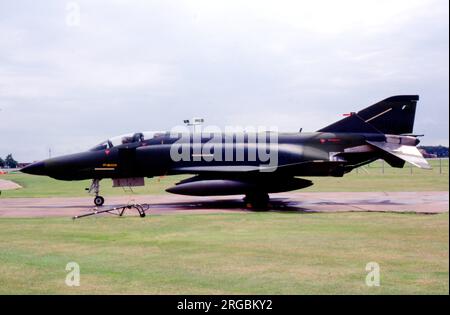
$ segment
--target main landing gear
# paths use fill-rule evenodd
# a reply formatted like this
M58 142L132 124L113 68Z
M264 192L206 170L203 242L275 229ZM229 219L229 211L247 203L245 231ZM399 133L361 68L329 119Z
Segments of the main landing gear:
M261 192L252 192L246 194L243 200L247 209L249 209L257 211L266 211L269 209L270 203L269 205L270 198L268 194L269 193Z
M91 186L88 188L87 189L89 193L94 193L95 195L94 202L95 206L101 206L103 205L105 200L104 199L103 197L99 195L100 187L100 183L99 185L100 180L98 179L93 179Z

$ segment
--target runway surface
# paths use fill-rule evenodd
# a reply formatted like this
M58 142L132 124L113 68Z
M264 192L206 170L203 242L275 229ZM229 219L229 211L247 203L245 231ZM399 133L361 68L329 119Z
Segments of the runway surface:
M281 212L297 212L301 213L316 212L406 212L429 214L449 212L449 192L438 192L315 192L283 193L271 195L270 210ZM140 195L134 196L106 197L105 205L99 209L133 203L145 203L150 205L147 214L208 213L247 212L241 196L211 197L197 197L173 195ZM64 216L69 217L93 212L93 197L75 197L59 198L0 198L0 217L49 217ZM127 215L137 215L136 211L128 210Z

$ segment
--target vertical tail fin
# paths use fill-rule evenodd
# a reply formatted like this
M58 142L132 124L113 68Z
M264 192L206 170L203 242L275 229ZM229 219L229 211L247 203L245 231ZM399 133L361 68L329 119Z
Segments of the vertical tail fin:
M378 133L399 135L402 134L408 134L413 132L414 121L417 101L419 100L419 95L400 95L398 96L392 96L362 110L317 131L320 132L333 132Z

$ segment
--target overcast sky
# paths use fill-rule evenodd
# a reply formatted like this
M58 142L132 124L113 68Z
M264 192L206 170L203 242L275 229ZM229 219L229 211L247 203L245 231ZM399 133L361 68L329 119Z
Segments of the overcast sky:
M128 132L150 130L166 130L193 116L203 116L207 123L222 126L231 125L277 126L282 131L314 131L342 117L342 113L356 111L392 95L405 94L420 94L414 132L427 134L421 143L448 145L449 123L449 0L262 1L212 1L124 1L34 1L0 1L0 157L12 152L19 161L32 161L48 157L49 147L57 155L84 150L109 137Z

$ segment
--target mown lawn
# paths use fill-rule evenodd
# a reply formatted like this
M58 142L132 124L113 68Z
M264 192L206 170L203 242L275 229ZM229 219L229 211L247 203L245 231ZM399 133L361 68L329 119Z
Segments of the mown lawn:
M269 213L151 215L143 219L135 217L96 217L73 222L65 218L16 219L3 217L0 222L0 294L32 293L56 294L103 293L208 294L449 294L449 214L421 215L386 213ZM81 270L81 284L78 288L65 286L66 264L71 261L78 262ZM381 287L368 287L365 283L367 262L377 262L381 269Z

